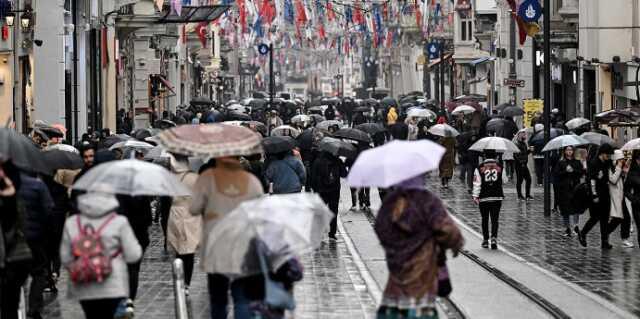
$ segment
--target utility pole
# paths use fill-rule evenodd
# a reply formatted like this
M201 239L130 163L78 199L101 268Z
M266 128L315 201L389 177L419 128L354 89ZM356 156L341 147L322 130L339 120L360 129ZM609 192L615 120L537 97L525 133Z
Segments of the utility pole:
M513 80L517 79L516 62L516 25L515 18L516 12L510 11L510 50L509 48L510 54L510 61L511 61L509 69L509 79L513 79ZM514 105L516 104L517 94L517 86L511 86L510 90L511 104Z
M274 73L273 52L273 43L269 43L269 72L270 74L269 91L270 100L269 104L271 108L274 106L275 92L275 80Z
M544 121L544 136L545 144L549 143L550 135L550 121L551 103L550 99L551 91L551 70L550 65L551 60L550 37L550 0L544 0L544 11L543 15L544 19L543 31L544 45ZM544 216L550 216L550 206L551 206L549 173L550 159L550 152L545 152L544 155L544 207Z
M445 109L445 63L444 59L445 39L443 38L441 39L440 52L440 88L441 94L440 92L441 100L440 98L441 110L444 111Z

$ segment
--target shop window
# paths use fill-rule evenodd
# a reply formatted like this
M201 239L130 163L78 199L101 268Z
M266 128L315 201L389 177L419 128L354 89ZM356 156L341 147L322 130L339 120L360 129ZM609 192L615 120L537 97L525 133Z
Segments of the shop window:
M473 24L471 19L461 17L460 21L461 25L460 29L461 31L461 35L460 40L463 41L473 41Z

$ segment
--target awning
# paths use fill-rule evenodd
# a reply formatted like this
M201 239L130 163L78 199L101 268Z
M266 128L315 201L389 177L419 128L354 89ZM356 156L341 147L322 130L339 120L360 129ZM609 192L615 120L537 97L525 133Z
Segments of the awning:
M183 5L180 16L168 6L163 7L162 16L156 23L186 23L209 22L213 21L217 19L231 7L228 5L206 5L204 6L184 6Z
M477 59L470 62L470 65L474 66L490 61L494 60L496 58L490 57L483 57L478 59Z
M431 68L437 65L441 62L439 57L436 59L430 60L429 67ZM453 55L453 54L451 53L444 55L444 57L443 57L445 61L451 59Z

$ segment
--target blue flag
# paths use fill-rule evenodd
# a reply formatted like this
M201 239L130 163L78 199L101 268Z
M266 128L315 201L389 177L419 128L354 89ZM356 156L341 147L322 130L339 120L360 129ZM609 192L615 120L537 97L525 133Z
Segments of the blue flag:
M518 9L518 15L524 22L529 23L537 22L540 18L542 14L542 8L538 0L524 0L520 5Z

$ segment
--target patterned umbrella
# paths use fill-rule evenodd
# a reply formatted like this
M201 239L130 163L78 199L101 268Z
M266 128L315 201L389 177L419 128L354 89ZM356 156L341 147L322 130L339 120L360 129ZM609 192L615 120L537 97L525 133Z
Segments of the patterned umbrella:
M260 135L245 127L222 124L209 124L205 125L184 125L168 130L164 131L158 135L159 143L165 147L167 151L175 153L194 156L211 157L241 156L254 154L262 152L261 139Z

